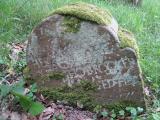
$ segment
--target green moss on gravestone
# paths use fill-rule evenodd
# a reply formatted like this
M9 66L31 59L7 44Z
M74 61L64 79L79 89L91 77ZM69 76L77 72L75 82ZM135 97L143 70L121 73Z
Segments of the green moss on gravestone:
M61 79L65 78L65 74L62 72L53 71L48 73L43 74L45 75L40 75L36 77L33 78L31 75L30 69L27 67L23 70L23 74L24 78L28 84L32 84L33 83L36 81L37 82L44 83L45 81L56 80L63 80Z
M95 6L91 4L80 2L77 3L66 5L55 10L53 13L54 14L67 15L79 18L85 20L95 22L99 24L106 25L107 25L111 24L112 20L112 16L109 12L105 10Z
M44 81L58 80L63 80L64 77L65 79L65 74L62 72L53 71L51 72L45 73L44 75L40 75L34 78L35 80L36 81L42 83L46 82Z
M129 47L135 50L136 53L139 58L139 51L138 44L137 46L136 40L133 34L129 31L125 29L121 28L119 28L118 32L118 36L120 40L120 47L123 48Z
M42 88L38 91L40 92L47 98L50 100L54 100L55 101L59 100L62 101L66 101L69 105L76 106L77 106L77 102L78 103L83 105L83 108L93 111L96 107L97 106L102 106L102 108L105 108L109 110L113 110L114 109L117 114L119 110L125 109L125 107L137 107L137 104L132 102L133 101L122 101L114 103L108 104L103 104L99 103L96 101L95 100L94 92L98 92L97 91L98 86L96 84L86 80L82 80L81 82L76 84L71 87L65 85L54 88ZM48 74L41 76L38 80L38 82L44 82L44 81L52 79L57 80L63 80L61 79L65 78L65 74L61 72L49 72ZM30 75L30 71L28 67L27 66L24 70L24 75L26 75L27 84L28 82L33 84L35 80L31 79Z
M28 66L24 68L23 71L23 75L28 78L29 76L30 78L30 70Z
M129 106L132 107L137 107L136 103L134 103L131 101L122 101L114 103L108 104L103 104L99 103L96 101L95 100L94 92L96 92L98 87L99 86L95 85L96 84L89 81L83 80L80 83L76 84L71 87L65 85L61 87L53 88L44 88L39 91L40 92L47 98L50 100L58 101L56 100L58 100L67 102L68 104L73 106L77 106L77 103L79 103L83 105L83 108L93 111L94 111L97 106L102 106L100 107L105 108L109 110L113 110L114 109L117 114L120 110L124 109Z
M70 32L68 33L72 32L70 33L75 33L79 31L80 27L81 23L80 25L81 21L79 18L78 18L70 16L64 16L62 27L63 25L65 28L65 32Z
M65 101L69 103L70 105L75 106L76 106L78 102L79 103L83 105L86 108L90 110L92 110L96 104L95 104L94 100L93 93L96 91L97 87L94 83L87 81L83 81L83 80L78 84L76 84L71 87L70 87L66 85L60 87L54 88L50 89L52 88L44 88L39 91L47 98L51 100L55 100L56 102L56 100Z
M52 71L54 72L50 72L46 75L50 78L49 79L53 80L51 79L56 80L63 80L61 79L65 78L65 74L62 72L56 72Z
M31 84L35 82L34 81L32 77L31 78L31 73L29 67L27 65L23 70L23 76L27 84Z

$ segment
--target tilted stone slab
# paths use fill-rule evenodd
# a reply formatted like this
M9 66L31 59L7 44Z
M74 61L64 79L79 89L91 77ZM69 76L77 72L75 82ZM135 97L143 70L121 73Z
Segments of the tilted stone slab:
M38 85L40 89L47 88L53 88L60 87L65 84L72 86L78 83L82 80L86 80L91 82L97 85L97 89L94 93L94 98L97 102L106 104L115 103L123 101L127 101L135 103L140 106L144 106L143 91L143 84L141 76L141 72L138 61L138 48L136 42L131 33L119 27L116 21L109 12L104 13L106 12L101 9L89 4L80 3L66 6L58 9L51 15L41 22L32 32L30 36L28 41L27 54L27 62L30 73L32 78ZM86 13L88 9L90 13ZM82 10L82 13L79 11Z

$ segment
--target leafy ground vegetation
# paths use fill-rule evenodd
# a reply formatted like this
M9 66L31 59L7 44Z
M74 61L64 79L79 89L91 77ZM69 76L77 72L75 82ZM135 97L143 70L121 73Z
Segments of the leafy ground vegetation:
M145 119L150 120L160 120L160 73L159 75L160 67L160 4L159 0L143 0L143 5L136 7L126 0L0 0L0 120L2 119L2 116L6 116L12 118L18 115L17 120L19 120L20 115L15 112L21 113L21 119L32 119L36 120L40 119L45 120L50 118L54 120L60 120L65 119L65 114L69 114L71 111L72 115L70 118L74 120L78 118L83 120L84 119L90 119L88 118L97 119L110 120L119 119L121 120L126 119L141 120ZM110 10L113 15L121 26L130 30L135 34L140 51L140 63L143 73L145 84L145 88L144 90L146 94L147 108L145 111L139 107L135 108L131 107L127 107L117 112L113 109L112 111L103 110L100 106L96 106L93 112L78 110L83 108L81 104L77 104L78 109L73 108L69 106L63 105L59 101L55 104L46 100L43 96L38 94L37 91L36 84L31 85L29 86L25 84L23 74L23 70L26 66L25 55L25 50L27 37L33 28L35 26L44 18L53 12L53 10L65 4L70 3L76 2L81 1L85 2L92 3L102 8ZM8 113L4 113L5 110ZM73 116L79 116L76 118Z

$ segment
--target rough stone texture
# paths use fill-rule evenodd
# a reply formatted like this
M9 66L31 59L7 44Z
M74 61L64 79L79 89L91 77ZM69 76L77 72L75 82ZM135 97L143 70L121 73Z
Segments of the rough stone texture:
M37 82L40 88L47 87L52 88L60 86L66 84L70 86L83 80L88 80L93 82L98 85L98 89L95 94L95 98L98 102L107 104L112 103L124 101L130 101L134 102L139 105L144 105L142 82L141 73L138 62L136 54L134 49L128 47L124 48L120 48L120 42L118 36L118 25L116 21L112 18L111 24L107 25L100 25L96 23L81 20L80 26L77 32L66 32L67 26L64 26L63 24L65 16L56 14L50 16L37 26L32 32L28 41L27 54L27 60L28 66L30 70L32 78ZM44 76L52 72L59 73L63 73L65 77L62 79L56 79L52 78L46 80Z

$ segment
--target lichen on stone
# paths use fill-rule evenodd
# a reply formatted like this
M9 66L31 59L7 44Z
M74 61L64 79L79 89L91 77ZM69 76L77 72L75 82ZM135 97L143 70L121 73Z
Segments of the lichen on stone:
M81 21L81 20L75 17L69 16L64 16L63 22L62 25L63 26L65 27L65 32L70 32L68 33L72 32L70 33L75 33L79 31L80 27L81 23L80 25Z
M99 24L106 25L110 24L112 21L112 15L107 11L103 9L97 7L91 4L81 2L77 2L79 3L70 4L63 7L61 7L57 9L53 12L53 14L68 15L72 16L85 20L95 22Z
M139 56L139 50L138 46L136 42L136 40L133 34L129 31L123 28L119 28L118 32L118 36L120 40L120 47L123 48L129 47L135 50L135 51L137 55L138 58Z

